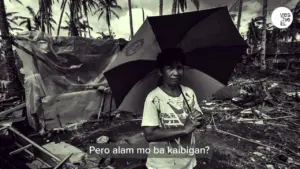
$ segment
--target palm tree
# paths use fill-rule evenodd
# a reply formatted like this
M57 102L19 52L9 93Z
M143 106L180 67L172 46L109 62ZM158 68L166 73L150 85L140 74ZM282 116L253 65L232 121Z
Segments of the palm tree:
M20 31L24 30L19 28L13 27L12 28L12 24L17 25L19 24L16 22L20 17L21 16L12 16L14 15L18 13L19 12L9 12L6 14L8 23L9 31L20 30Z
M92 11L93 9L97 7L97 1L95 0L83 0L82 3L83 10L86 20L84 24L85 24L84 27L84 28L87 28L89 33L90 38L91 36L91 34L90 29L91 31L90 27L91 28L89 24L89 21L88 12ZM83 29L85 30L87 29Z
M31 16L31 19L34 23L34 30L39 30L41 28L41 24L39 16L34 12L33 8L32 8L29 6L26 7L28 11Z
M64 13L67 2L67 0L63 0L61 6L61 13L58 25L57 31L57 35L58 37L60 32L62 19Z
M54 29L52 23L57 23L53 20L52 15L52 10L53 0L39 0L39 9L38 13L41 25L41 30L43 33L47 29L48 34L52 35L52 30Z
M100 35L101 36L96 39L113 39L115 35L114 31L113 33L112 31L112 35L108 35L103 32L98 32L96 33Z
M81 4L82 6L81 0L70 0L69 2L69 6L70 16L68 16L69 18L69 24L70 28L71 36L77 36L81 35L81 32L77 25L78 25L79 17L80 12L81 14Z
M100 12L98 19L99 21L101 17L102 17L105 12L106 16L106 21L108 28L110 36L111 34L111 23L110 25L111 16L112 14L119 19L119 18L118 14L112 9L123 9L118 5L116 0L100 0L98 6L99 9L95 11L94 15L95 14L98 12Z
M71 9L70 7L70 13L72 17L72 20L78 20L77 17L83 18L83 14L85 18L83 25L84 23L84 26L80 27L83 29L84 33L86 33L86 29L88 29L89 35L91 38L91 31L90 33L91 28L89 24L89 20L88 13L98 6L97 1L98 0L70 0L72 1L68 4L76 9L72 9L76 11L72 12ZM64 13L66 6L68 0L63 0L61 6L61 12L57 30L57 36L59 36L60 30L61 28L62 18L65 12ZM78 30L78 34L81 34L81 30ZM75 25L79 24L77 23L73 24ZM71 19L71 17L68 18ZM74 31L73 35L75 33ZM66 28L65 26L64 28Z
M80 28L84 30L85 36L83 37L86 37L86 31L87 29L89 33L89 37L92 38L92 37L90 33L91 29L92 30L94 29L89 25L88 21L84 21L83 24L80 24Z
M70 15L67 12L66 15L68 18L69 19L64 22L68 25L66 26L61 26L61 29L68 30L68 36L79 36L78 25L78 23L76 26L77 20L79 18L74 18L72 19Z
M8 93L11 95L19 95L18 88L19 90L21 86L17 75L17 67L16 69L14 54L12 48L13 41L10 35L9 30L9 24L7 18L7 14L5 8L4 0L0 0L0 27L1 37L3 42L2 44L2 48L6 58L5 57L7 68L7 80L10 81L11 84L9 88L8 89Z
M43 14L45 12L41 12L41 9L36 13L33 9L32 7L28 6L26 8L28 11L31 17L32 18L24 17L17 17L23 20L21 22L19 25L21 26L26 24L26 28L29 30L41 30L41 31L45 30L45 26L46 24L48 34L50 34L51 36L52 30L54 30L53 24L56 24L56 21L52 18L52 14L51 13L47 14L49 17L42 16L46 14ZM42 17L45 18L47 18L47 20L45 19L41 19ZM34 23L34 27L32 26L32 22ZM40 22L43 20L44 23Z
M55 20L54 21L52 13L50 13L47 19L47 30L49 35L52 35L52 31L56 29L54 27L53 24L57 25L55 24L57 24Z
M68 35L71 36L78 36L80 34L79 30L93 30L93 28L88 25L85 21L81 22L80 20L82 20L83 16L79 17L79 16L75 18L72 21L70 16L67 12L66 14L67 18L68 18L65 22L67 26L62 26L59 28L66 30L68 30ZM75 23L73 24L75 25L71 25L71 22Z
M31 31L35 29L36 28L32 27L32 24L30 18L26 17L22 17L20 18L24 20L20 22L19 25L20 26L26 25L25 26L28 31Z
M172 9L172 14L180 13L180 9L182 13L183 12L187 9L187 1L185 0L173 0ZM200 8L200 4L199 0L191 0L192 4L193 3L197 10L201 9Z

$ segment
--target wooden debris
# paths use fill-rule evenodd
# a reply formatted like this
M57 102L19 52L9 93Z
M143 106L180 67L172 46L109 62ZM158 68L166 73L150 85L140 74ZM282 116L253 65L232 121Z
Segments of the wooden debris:
M62 160L54 169L58 169L62 167L61 166L74 154L72 152L69 156L65 157L66 158Z
M0 112L0 116L5 116L16 111L24 108L25 106L26 108L26 103L22 103L22 104L16 106L8 110L7 110Z
M107 136L99 136L101 137L97 138L96 143L101 144L103 144L108 143L109 139L109 137Z

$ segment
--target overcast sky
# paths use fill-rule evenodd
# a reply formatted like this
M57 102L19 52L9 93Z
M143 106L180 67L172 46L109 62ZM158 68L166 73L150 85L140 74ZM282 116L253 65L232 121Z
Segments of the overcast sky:
M159 11L159 0L132 0L132 4L133 8L132 10L133 16L134 32L136 32L143 22L142 15L142 8L144 8L145 16L154 16L158 15ZM118 4L124 9L120 10L116 10L120 17L119 19L113 17L111 21L111 25L112 29L116 34L116 38L123 38L128 39L130 34L129 23L128 0L118 0ZM244 0L243 10L240 31L243 35L247 30L247 26L250 19L261 15L261 6L262 0ZM4 0L6 7L7 12L18 12L18 15L23 16L29 16L29 13L25 6L31 6L35 11L38 11L38 0L22 0L23 6L19 4L13 0ZM98 21L98 16L90 14L89 18L91 27L93 27L92 36L97 37L98 36L96 32L107 32L107 26L104 18ZM296 4L299 0L269 0L268 5L269 15L268 20L270 23L270 16L273 9L280 6L284 6L290 8L290 9L294 8ZM237 0L200 0L200 9L206 9L226 5L230 6ZM52 9L53 11L54 19L58 22L61 11L60 8L60 3L55 2L55 3ZM174 0L164 0L163 14L171 14L172 2ZM191 0L187 0L188 4L187 12L196 10L196 8L192 5ZM62 31L60 35L67 36L67 31ZM62 25L65 26L66 15L64 15ZM53 26L57 29L57 24ZM68 13L68 8L66 10ZM56 35L56 30L54 32Z

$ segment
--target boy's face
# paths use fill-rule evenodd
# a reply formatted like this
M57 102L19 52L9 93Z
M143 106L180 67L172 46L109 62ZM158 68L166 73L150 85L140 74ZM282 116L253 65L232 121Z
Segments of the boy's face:
M177 61L174 61L171 65L167 65L163 67L161 74L164 83L171 86L178 85L180 84L180 78L182 77L184 69L184 65L181 63Z

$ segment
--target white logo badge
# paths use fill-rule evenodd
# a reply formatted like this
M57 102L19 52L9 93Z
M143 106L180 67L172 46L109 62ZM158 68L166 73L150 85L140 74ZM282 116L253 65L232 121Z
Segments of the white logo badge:
M283 29L288 28L291 24L293 20L293 15L290 9L289 9L285 7L279 7L275 9L272 14L271 18L273 25L277 27L278 28Z

